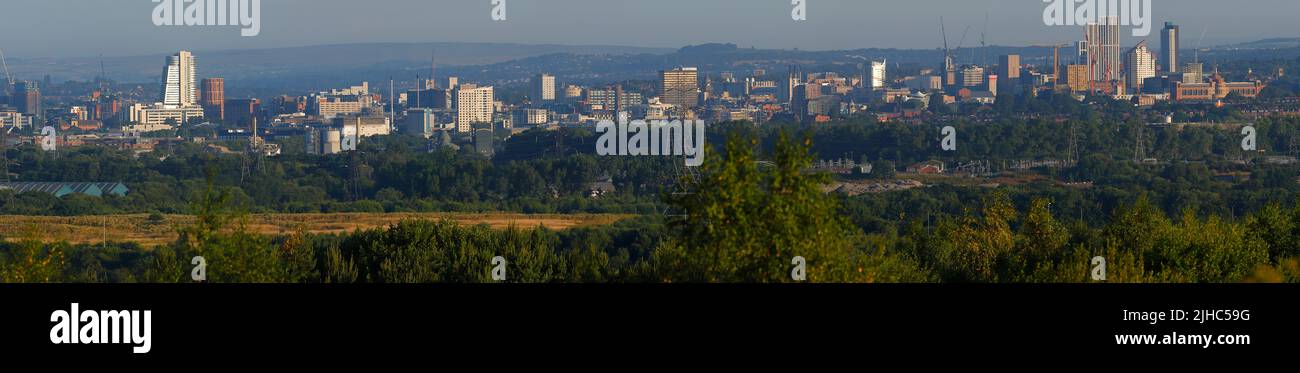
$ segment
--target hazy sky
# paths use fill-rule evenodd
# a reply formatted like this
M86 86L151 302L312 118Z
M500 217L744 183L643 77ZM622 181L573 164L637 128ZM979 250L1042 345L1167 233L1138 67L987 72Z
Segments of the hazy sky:
M950 42L956 44L966 26L972 26L964 45L977 46L988 14L987 37L989 45L1026 45L1070 42L1081 38L1081 27L1049 27L1042 24L1043 0L807 0L808 21L791 21L791 0L507 0L507 21L491 21L492 0L262 0L262 33L257 37L241 37L236 27L158 27L152 23L153 0L4 0L0 2L0 48L13 58L156 54L183 49L199 50L261 48L354 42L449 42L456 41L624 45L674 48L708 42L731 42L747 47L819 50L873 47L934 48L940 46L939 16L946 17ZM1269 38L1300 36L1300 28L1294 22L1300 11L1300 0L1153 0L1153 31L1169 19L1182 25L1185 46L1193 47L1203 31L1207 31L1204 46ZM1125 31L1124 45L1138 42ZM1158 45L1158 30L1147 37Z

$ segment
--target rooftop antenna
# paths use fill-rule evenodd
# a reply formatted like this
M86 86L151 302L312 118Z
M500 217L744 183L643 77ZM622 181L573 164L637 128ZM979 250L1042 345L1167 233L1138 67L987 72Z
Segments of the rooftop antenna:
M432 86L428 89L437 89L436 66L437 68L436 61L436 49L434 49L432 54L431 65L431 72L430 79L432 82Z

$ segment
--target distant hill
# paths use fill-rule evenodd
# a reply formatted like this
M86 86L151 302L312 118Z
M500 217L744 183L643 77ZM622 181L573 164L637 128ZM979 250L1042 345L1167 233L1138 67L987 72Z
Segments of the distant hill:
M583 55L618 54L656 54L671 53L675 50L617 46L577 46L546 44L536 45L493 43L363 43L266 49L195 51L201 76L221 76L233 81L281 77L287 74L348 70L379 66L396 66L429 65L433 50L437 50L439 66L483 65L553 53L567 53ZM88 80L100 75L100 59L96 57L64 58L23 58L19 56L9 56L8 64L13 74L21 79L38 79L48 73L57 81L70 80ZM123 82L151 82L160 76L166 54L125 57L106 57L103 62L109 78Z
M1221 46L1215 49L1277 49L1300 48L1300 38L1272 38L1250 42Z

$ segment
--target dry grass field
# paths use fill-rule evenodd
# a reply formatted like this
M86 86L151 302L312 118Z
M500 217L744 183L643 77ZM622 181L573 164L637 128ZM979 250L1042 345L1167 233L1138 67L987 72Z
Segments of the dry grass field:
M435 220L448 219L464 225L485 224L495 229L514 227L525 229L543 226L557 231L577 227L608 225L630 217L630 215L583 214L561 215L534 215L510 213L335 213L331 214L251 214L239 220L251 231L266 235L280 235L298 232L319 233L342 233L387 226L404 220L421 219ZM35 237L44 242L69 242L75 244L91 244L103 242L133 242L146 246L154 246L174 242L177 228L191 225L195 217L187 215L165 215L163 221L150 221L148 214L124 215L62 217L46 216L0 216L0 236L10 242Z

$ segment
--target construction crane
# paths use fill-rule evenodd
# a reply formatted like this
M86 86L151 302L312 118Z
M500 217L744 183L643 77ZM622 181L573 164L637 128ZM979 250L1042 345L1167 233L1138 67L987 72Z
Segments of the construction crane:
M1060 80L1060 69L1059 50L1062 48L1070 47L1074 44L1066 43L1065 44L1045 45L1039 45L1029 46L1032 48L1052 48L1053 52L1052 63L1053 61L1053 66L1052 75L1054 84L1059 84Z
M941 17L941 32L943 39L943 47L945 62L944 68L947 69L952 65L952 53L949 47L948 41L946 35L946 25L944 21L943 17Z
M1200 37L1197 42L1197 44L1194 50L1194 63L1200 64L1199 55L1199 51L1200 53L1202 43L1204 38L1208 32L1208 28L1203 30L1203 31Z
M980 43L979 58L975 63L983 66L987 66L987 45L986 41L988 26L989 15L986 13L983 29L981 33L980 39Z
M965 29L961 38L957 46L954 50L954 53L959 52L964 44L964 41L968 35L970 30L971 30L971 26L968 25Z
M13 78L7 66L4 55L3 50L0 50L0 65L2 65L4 70L6 80L6 84L4 88L7 94L9 89L11 89L15 83Z
M953 54L949 46L946 33L946 23L941 15L940 19L941 33L943 40L944 63L942 67L944 71L943 74L943 86L950 86L954 84L954 61Z

